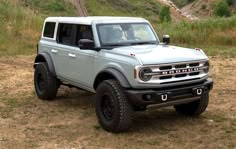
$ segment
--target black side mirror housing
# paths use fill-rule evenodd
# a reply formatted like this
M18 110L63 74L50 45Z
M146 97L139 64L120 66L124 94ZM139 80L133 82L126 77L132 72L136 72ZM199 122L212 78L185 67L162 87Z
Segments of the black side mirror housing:
M80 39L78 43L79 44L79 48L82 49L86 49L90 50L94 49L95 45L94 41L89 39Z
M170 36L168 35L163 35L163 43L167 45L170 43Z

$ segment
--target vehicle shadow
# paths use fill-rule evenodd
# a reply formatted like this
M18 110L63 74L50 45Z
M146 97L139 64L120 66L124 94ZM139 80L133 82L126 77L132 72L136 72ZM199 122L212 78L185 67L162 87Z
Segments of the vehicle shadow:
M180 127L184 127L194 125L194 123L198 123L198 121L202 121L201 117L199 118L193 118L176 113L173 107L161 108L155 108L155 106L151 106L153 107L148 107L146 111L135 112L134 115L133 123L131 131L128 132L133 133L143 133L143 132L151 134L154 133L160 133L160 134L169 132L174 131L180 128ZM62 107L80 109L91 111L94 111L94 114L90 115L91 116L95 116L95 98L95 94L89 92L76 89L69 89L69 88L65 90L60 90L60 92L57 98L57 106ZM93 118L96 119L96 117Z
M75 107L80 108L95 108L95 94L87 91L80 90L75 88L61 87L58 92L58 94L56 98L58 104L62 106Z

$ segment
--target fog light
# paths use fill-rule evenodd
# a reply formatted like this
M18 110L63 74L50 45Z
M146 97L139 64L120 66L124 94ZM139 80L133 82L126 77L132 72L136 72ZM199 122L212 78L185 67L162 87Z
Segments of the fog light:
M145 95L144 96L144 100L149 101L147 100L151 100L152 96L153 95L147 94Z

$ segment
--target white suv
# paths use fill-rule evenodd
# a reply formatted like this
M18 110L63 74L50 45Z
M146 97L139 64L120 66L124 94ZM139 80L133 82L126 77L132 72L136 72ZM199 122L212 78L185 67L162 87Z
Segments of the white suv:
M209 97L209 93L213 86L213 81L209 78L209 64L208 59L204 52L200 49L191 49L173 46L168 45L170 41L168 34L163 36L163 42L161 43L156 33L148 21L142 18L122 17L50 17L45 20L41 38L38 44L38 53L35 59L34 67L35 71L34 80L36 93L40 99L50 100L56 97L57 91L60 85L68 85L92 92L96 94L96 111L98 119L102 127L108 131L117 132L124 131L130 128L132 121L132 115L135 110L145 110L147 106L155 104L158 107L174 106L177 112L184 114L193 116L200 115L207 108Z

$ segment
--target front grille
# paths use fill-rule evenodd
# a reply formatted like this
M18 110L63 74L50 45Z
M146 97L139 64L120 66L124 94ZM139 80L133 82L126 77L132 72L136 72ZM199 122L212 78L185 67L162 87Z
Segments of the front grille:
M199 66L199 63L193 63L189 64L189 67L194 67Z
M172 69L172 66L162 66L158 68L161 70L167 70Z
M161 80L165 79L169 79L173 77L171 76L161 76L160 78Z
M176 69L181 68L186 68L188 66L186 64L182 64L180 65L175 65L175 68L178 68Z
M153 78L149 81L154 81L155 83L159 83L158 82L162 84L162 83L179 81L183 80L187 80L191 79L200 78L208 74L208 72L205 72L205 69L209 66L206 66L207 61L205 60L206 61L193 62L177 63L169 64L165 64L161 65L151 66L152 72L150 73L145 74L147 75L151 75L152 77Z

